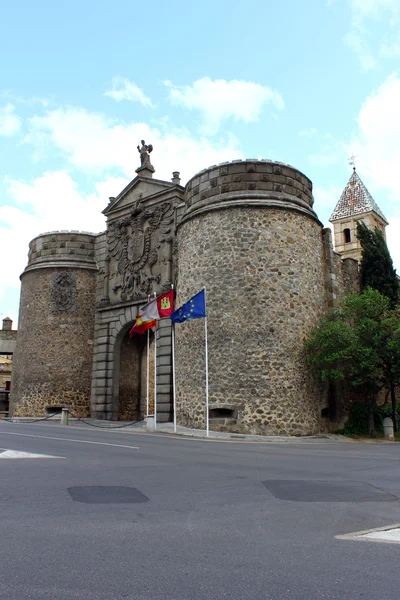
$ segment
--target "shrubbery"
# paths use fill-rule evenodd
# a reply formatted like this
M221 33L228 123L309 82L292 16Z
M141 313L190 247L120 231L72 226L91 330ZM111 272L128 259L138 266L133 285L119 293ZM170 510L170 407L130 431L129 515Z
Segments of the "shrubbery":
M344 429L337 432L338 433L346 435L368 435L368 417L370 409L370 406L361 402L354 402L351 409L349 419ZM386 416L392 418L392 406L388 404L381 406L376 406L374 412L374 417L375 429L377 433L383 433L383 420ZM400 423L400 403L397 403L397 414Z

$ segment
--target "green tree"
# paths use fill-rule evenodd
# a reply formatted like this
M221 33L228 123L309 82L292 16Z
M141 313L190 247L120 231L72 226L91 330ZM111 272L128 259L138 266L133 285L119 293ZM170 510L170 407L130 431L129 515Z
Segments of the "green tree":
M400 384L400 320L398 311L393 311L387 318L383 320L382 325L384 332L384 343L381 350L383 363L384 367L382 379L383 387L390 391L392 410L392 416L395 432L399 431L399 425L396 394L396 389Z
M378 392L392 382L400 380L400 358L399 354L400 326L400 318L398 312L390 308L390 299L370 287L360 295L352 294L345 297L341 307L330 312L313 332L306 343L307 361L324 381L344 380L363 395L369 407L369 434L374 435L374 414Z
M357 235L362 247L362 255L360 269L362 291L370 287L378 291L390 299L390 303L392 308L398 304L399 298L399 281L385 240L381 231L376 227L374 231L368 228L362 221L357 221Z
M393 266L393 263L382 232L377 228L373 231L368 228L362 221L357 222L357 236L360 241L362 248L362 257L360 269L362 289L373 288L389 298L392 309L399 303L400 293L399 279ZM392 415L395 431L399 429L397 410L396 389L400 382L393 375L393 368L390 367L388 373L388 389L390 390L392 406ZM389 350L390 343L387 348L391 355L391 363L396 363L397 349L393 347Z

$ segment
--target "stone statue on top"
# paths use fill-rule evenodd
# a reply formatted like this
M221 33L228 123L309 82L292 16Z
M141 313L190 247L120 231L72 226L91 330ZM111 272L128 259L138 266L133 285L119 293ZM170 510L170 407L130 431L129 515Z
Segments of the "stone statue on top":
M150 154L153 150L153 146L150 144L146 145L144 140L140 140L142 145L141 148L138 144L137 148L140 155L141 163L141 167L153 169L154 168L151 163L150 158Z

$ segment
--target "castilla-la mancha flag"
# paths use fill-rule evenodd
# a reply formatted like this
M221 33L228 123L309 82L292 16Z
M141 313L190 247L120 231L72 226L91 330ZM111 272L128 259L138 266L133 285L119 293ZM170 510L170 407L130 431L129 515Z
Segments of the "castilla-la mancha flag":
M152 300L142 307L136 318L136 323L132 328L129 335L132 337L133 333L141 334L145 333L145 331L155 326L157 320L169 317L174 311L174 291L172 290L163 294Z

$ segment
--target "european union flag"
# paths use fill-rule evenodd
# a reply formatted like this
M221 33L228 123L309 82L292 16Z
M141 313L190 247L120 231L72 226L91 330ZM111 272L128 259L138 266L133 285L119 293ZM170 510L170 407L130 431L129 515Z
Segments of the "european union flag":
M170 318L173 323L181 323L189 319L193 319L202 318L206 317L205 290L203 289L182 306L175 311L171 314Z

